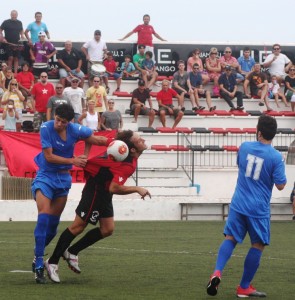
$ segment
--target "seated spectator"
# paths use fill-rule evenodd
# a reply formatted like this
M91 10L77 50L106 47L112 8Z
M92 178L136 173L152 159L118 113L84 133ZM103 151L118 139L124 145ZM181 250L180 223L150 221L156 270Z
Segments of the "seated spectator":
M164 128L165 126L166 128L166 116L167 114L171 116L173 115L175 120L173 125L172 128L176 128L176 127L181 120L184 114L183 111L179 110L179 109L174 107L173 104L173 97L179 98L177 99L180 100L180 96L178 95L176 91L170 88L170 82L167 80L163 80L162 83L162 90L157 93L157 99L159 106L159 112L160 120Z
M156 81L158 76L158 74L156 71L156 68L155 63L152 58L153 58L153 54L151 51L147 51L146 53L145 51L145 58L142 62L142 67L145 71L146 72L142 74L142 77L145 82L147 90L148 88L149 90Z
M241 74L246 78L248 74L252 71L255 64L255 62L254 58L250 56L251 52L249 47L245 47L243 50L243 55L238 58L239 68L239 73Z
M22 65L22 71L17 74L16 78L17 82L18 80L19 88L25 98L23 105L25 110L27 107L27 101L29 96L31 96L31 91L34 85L34 76L29 70L29 64L28 62L24 62Z
M8 99L8 102L6 108L3 112L2 116L2 120L5 120L4 129L6 131L16 131L16 123L19 118L18 112L15 109L14 104L14 100L10 99Z
M113 130L118 130L118 131L122 130L123 124L123 119L121 114L120 111L115 109L114 107L115 103L113 99L109 99L108 102L108 109L104 112L102 113L101 118L101 126L102 130L112 131Z
M83 112L81 116L79 117L78 122L79 124L83 125L83 122L84 118L86 122L86 126L93 130L93 131L97 131L101 130L101 118L99 113L95 111L95 101L93 100L89 100L88 103L88 110Z
M6 67L7 69L7 65L5 63L2 63L2 65L0 73L0 101L4 93L5 89L5 78L6 80L4 73L2 69L4 68L6 68L2 66L5 65L6 65Z
M128 79L133 78L133 76L135 73L135 68L132 62L131 61L131 57L128 53L127 55L125 55L124 61L121 66L121 75L123 79Z
M199 69L201 73L202 77L202 79L205 86L209 81L210 80L208 75L206 71L204 70L203 65L202 59L199 57L201 50L197 48L192 52L192 56L188 59L187 64L187 72L192 72L193 70L193 66L196 62L199 66Z
M135 114L134 115L134 118L133 123L137 123L138 115L147 115L149 116L149 120L148 127L152 127L152 125L154 121L155 116L155 112L152 106L152 102L149 91L145 87L145 83L143 80L139 80L138 83L138 88L134 90L132 94L132 98L130 103L130 107L131 113ZM146 105L146 101L150 102L149 103L149 109Z
M239 64L236 58L232 56L232 51L230 47L226 47L224 51L224 55L220 58L220 60L222 71L223 72L225 71L225 67L227 66L231 66L232 70L231 69L231 73L236 75L237 84L238 83L244 81L244 77L242 74L238 73L239 71Z
M236 74L233 74L232 69L233 68L229 65L225 67L225 73L222 74L219 78L218 83L219 81L220 93L221 97L225 100L231 109L229 110L244 110L243 103L243 96L242 92L238 91L237 88ZM237 98L237 107L236 109L232 101L236 96Z
M81 80L80 81L79 87L83 88L84 84L84 76L85 76L82 70L81 71L82 63L82 56L80 52L72 46L72 42L68 40L68 41L65 42L65 48L57 53L57 56L58 62L60 66L59 70L60 82L65 88L66 84L66 80L68 77L68 82L71 77L77 77Z
M180 107L184 109L184 98L190 98L192 105L192 110L195 111L198 109L197 105L195 101L195 97L192 89L191 86L189 78L189 73L185 71L185 64L183 60L181 60L177 62L178 67L178 71L174 73L173 78L172 85L173 83L173 89L177 92L180 97Z
M278 108L280 107L279 102L279 98L281 98L285 105L285 107L289 107L288 103L287 102L284 94L280 92L280 86L277 82L277 77L276 75L272 75L271 77L271 81L272 82L268 83L268 98L270 99L274 99Z
M265 60L262 67L269 68L269 71L270 75L276 75L279 85L284 80L288 71L292 64L290 60L286 55L281 53L281 46L278 44L274 44L272 48L273 49L273 53L268 55Z
M247 77L244 83L244 93L249 99L253 97L256 98L260 98L259 106L263 106L265 102L268 111L272 110L270 106L267 98L268 90L268 83L266 75L262 72L261 71L261 67L259 63L255 63L254 68L254 69ZM248 85L250 85L250 93L249 95L248 89Z
M5 91L7 91L9 86L10 81L13 79L14 79L14 75L12 69L9 67L7 67L7 68L4 74L5 74L4 90Z
M116 62L114 61L112 52L107 52L107 57L103 64L105 65L106 71L102 76L103 79L105 84L107 93L109 93L109 89L108 82L109 77L113 77L116 81L117 85L116 91L120 91L121 79L121 74L116 72L116 70L118 66L118 62Z
M133 56L133 63L136 69L136 73L140 75L143 78L144 75L146 78L146 72L142 67L142 62L145 58L145 45L139 44L138 47L138 52L134 55Z
M219 87L218 80L221 74L221 65L218 56L218 52L217 48L213 47L210 50L209 55L210 56L206 58L206 67L208 74L210 80L213 81L214 84L213 89L213 95L216 96L220 96L219 91Z
M285 92L286 99L289 103L295 93L295 65L292 65L289 70L289 74L285 77ZM293 112L295 108L295 100L295 99L293 99L294 101L291 102L291 106Z
M212 103L210 91L204 89L203 86L202 81L203 81L201 72L200 71L199 66L196 62L193 66L193 71L189 73L189 80L191 88L193 91L194 98L197 105L197 110L202 110L206 108L204 107L199 105L199 98L202 97L206 97L206 100L209 111L214 111L216 108L216 106L212 106Z

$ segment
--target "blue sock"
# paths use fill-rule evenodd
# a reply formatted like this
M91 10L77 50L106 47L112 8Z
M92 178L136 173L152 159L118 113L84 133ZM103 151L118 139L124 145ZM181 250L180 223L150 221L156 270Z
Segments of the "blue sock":
M244 264L244 270L242 278L240 284L241 287L245 289L248 288L259 266L261 257L262 255L262 251L256 248L251 247L245 259Z
M45 246L47 246L55 236L57 233L57 228L59 224L60 218L60 216L50 215L48 216L49 220L48 226L47 228L46 235Z
M38 217L36 226L34 231L35 241L35 248L36 264L36 268L40 268L43 267L43 259L45 246L46 234L47 229L49 221L49 215L47 214L39 214Z
M218 270L222 272L227 262L230 258L232 254L234 249L235 249L236 243L231 240L229 240L225 239L221 245L219 249L215 269L215 271Z

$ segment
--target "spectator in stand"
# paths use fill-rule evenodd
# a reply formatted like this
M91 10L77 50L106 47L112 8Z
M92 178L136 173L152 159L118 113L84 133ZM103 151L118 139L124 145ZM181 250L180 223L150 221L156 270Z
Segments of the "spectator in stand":
M244 77L242 74L238 73L239 71L239 64L236 58L232 56L232 50L230 47L226 47L224 51L224 56L221 57L220 60L222 71L223 72L225 71L225 67L227 66L231 66L232 70L231 69L231 73L236 75L237 84L243 81L244 81Z
M280 92L280 86L277 82L277 77L276 75L272 75L271 78L271 82L268 83L268 98L270 99L274 99L278 108L280 107L279 102L279 98L281 98L285 105L285 107L289 107L288 102L287 104L286 98L284 94Z
M147 115L149 116L149 120L148 127L152 127L152 125L154 121L155 116L155 112L152 105L152 102L149 91L145 87L145 83L143 80L139 80L138 83L138 88L133 91L132 94L132 98L130 103L130 107L131 113L135 114L134 115L134 118L133 123L137 123L138 115ZM149 109L146 105L146 101L150 102L149 103Z
M87 42L83 45L81 49L84 54L85 55L88 62L87 68L88 72L88 76L89 86L92 86L93 82L93 77L94 77L91 73L91 68L92 64L102 64L107 52L107 46L105 41L101 39L101 31L99 30L95 30L93 39Z
M178 71L173 74L173 79L172 83L173 85L173 89L177 92L180 97L180 107L184 109L184 99L189 97L192 104L192 110L195 111L198 109L197 104L196 104L194 95L190 82L189 77L189 73L185 71L185 61L181 60L177 63L178 67Z
M3 112L2 116L2 120L5 120L4 130L7 131L16 131L16 123L19 118L18 112L16 110L14 106L14 100L10 99L8 99L7 107L6 108Z
M133 78L133 76L135 73L135 68L132 62L131 61L131 57L128 53L127 55L125 55L124 61L121 66L121 75L123 79L128 79Z
M103 63L106 69L106 72L104 73L102 77L104 81L106 88L107 93L109 92L109 88L108 81L109 77L113 77L116 81L117 85L116 91L120 91L121 81L121 74L116 72L116 70L118 66L118 62L117 62L113 59L113 55L112 52L107 52L107 58Z
M114 106L115 104L113 99L109 99L108 102L108 109L104 112L102 113L101 118L101 128L104 130L110 131L115 130L121 131L123 126L123 119L121 114L120 111L115 109Z
M4 93L5 89L5 80L6 78L4 72L5 67L7 70L7 67L6 63L2 63L1 65L0 78L0 101Z
M216 96L220 96L218 80L221 74L221 65L218 56L218 49L214 47L213 46L210 50L209 55L206 59L206 67L208 74L210 80L213 81L214 86L213 87L213 95Z
M154 29L150 24L149 26L150 20L150 16L146 13L143 17L143 24L139 25L121 39L118 40L122 41L130 36L135 33L138 33L138 39L137 44L140 45L144 45L145 47L145 51L150 51L153 53L153 57L155 57L154 53L153 40L153 35L157 38L162 41L167 41L157 34Z
M268 111L272 110L270 106L267 98L268 90L268 85L267 76L262 72L261 71L261 67L259 63L255 63L253 71L248 75L244 83L244 93L249 99L253 97L260 98L259 106L263 106L265 102ZM249 95L248 89L248 85L250 85L250 93Z
M203 81L202 77L202 73L200 71L199 66L196 62L193 66L193 71L189 73L189 80L191 88L192 89L196 104L197 104L197 110L203 110L206 108L204 107L199 105L199 97L206 97L206 100L209 111L214 111L216 108L216 106L212 106L212 101L210 91L204 89L202 81Z
M95 101L93 100L89 100L88 103L88 110L83 112L81 116L79 117L78 122L79 124L83 125L83 121L85 118L86 123L85 125L94 131L98 131L101 130L101 120L100 115L99 113L95 111Z
M84 85L84 76L85 76L82 70L81 71L82 63L82 57L80 53L77 49L73 48L72 42L68 40L68 41L65 42L65 48L57 53L57 58L60 66L59 70L60 82L64 88L66 84L66 80L68 77L68 81L71 77L77 77L81 80L79 85L82 89Z
M146 72L142 66L142 62L145 58L145 45L140 44L139 46L138 44L138 52L134 55L133 56L133 63L139 75L143 78L146 83L147 79L145 81L144 77L146 77Z
M29 96L31 96L31 91L33 87L34 83L34 76L29 70L29 64L28 62L24 62L22 65L22 71L17 74L16 78L17 82L18 80L19 88L25 98L23 105L25 110L27 109L27 101Z
M86 108L85 99L85 94L83 89L79 87L80 79L76 77L71 77L71 86L65 88L63 94L69 101L74 110L74 123L78 123L78 121L82 113Z
M0 42L2 42L6 44L6 46L5 50L7 54L8 58L8 67L12 68L13 66L14 73L17 73L18 71L19 62L19 58L21 54L20 48L16 46L18 43L20 39L25 39L22 22L21 21L17 19L19 13L15 10L11 10L11 18L4 21L3 22L0 27ZM5 34L5 37L3 37L3 30Z
M93 100L95 101L95 111L100 113L100 115L105 111L108 106L107 103L107 94L105 88L102 86L100 84L101 81L99 77L94 77L93 82L93 86L87 89L86 94L86 101Z
M199 66L199 72L201 72L202 80L203 80L203 84L206 85L209 81L210 80L208 75L206 71L204 69L202 60L200 57L200 53L201 53L200 49L196 48L192 53L192 56L188 59L187 64L187 70L188 72L192 72L193 70L193 66L196 62Z
M14 79L14 75L11 68L9 67L7 67L5 75L4 90L5 91L7 91L9 86L10 81L13 79Z
M290 60L286 55L281 53L281 46L278 44L274 44L272 48L273 49L273 53L267 56L263 64L263 67L268 68L269 68L269 71L270 75L276 75L277 77L278 82L280 85L285 78L292 64Z
M219 81L220 93L221 97L225 100L230 107L231 109L229 110L244 110L243 103L243 96L242 92L238 91L237 88L236 73L235 75L232 71L232 67L229 65L225 67L225 73L222 74L219 78L218 83ZM237 98L237 107L236 109L232 101L236 96Z
M176 127L181 120L184 114L180 109L174 107L173 104L173 97L176 97L180 102L180 97L175 90L171 89L170 86L170 82L167 80L163 80L162 83L162 90L157 93L157 99L159 106L159 112L160 120L164 128L165 126L166 128L166 116L167 114L171 116L173 115L175 120L173 125L172 128L176 128Z
M66 104L70 105L70 102L68 98L64 95L63 94L64 89L62 84L58 82L55 88L55 95L51 96L48 101L47 106L47 110L46 115L47 121L54 120L55 112L56 108L60 105L62 104Z
M293 112L295 109L295 96L294 99L293 96L295 93L295 65L292 65L289 69L289 73L285 78L285 94L287 101L291 101L291 106ZM293 98L293 100L292 102L292 98Z
M250 56L251 54L250 48L249 47L245 47L243 50L243 55L238 58L239 68L238 72L244 76L245 79L249 73L253 71L253 68L255 64L255 62L254 58Z
M145 54L145 58L142 62L142 67L145 71L145 75L143 77L144 82L145 80L146 88L149 89L151 92L151 88L153 84L157 81L158 74L156 70L156 66L153 60L152 61L153 55L154 54L150 51L146 51Z
M22 115L22 111L24 107L23 104L24 99L25 101L25 97L24 97L19 89L17 81L13 78L9 83L7 91L4 93L1 102L2 105L7 105L9 100L13 100L15 109L18 114L19 118L16 123L16 131L19 132L21 131Z
M41 23L42 17L42 13L40 12L36 12L35 15L35 21L29 24L26 29L24 33L28 41L30 46L32 46L37 42L39 41L38 34L41 31L46 33L47 39L50 39L50 35L46 24L42 22ZM29 37L29 33L30 31L30 35Z

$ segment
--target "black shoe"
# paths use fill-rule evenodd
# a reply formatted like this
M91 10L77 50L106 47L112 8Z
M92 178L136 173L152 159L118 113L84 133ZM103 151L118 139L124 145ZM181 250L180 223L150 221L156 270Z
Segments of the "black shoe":
M185 111L185 107L182 107L181 110L183 113Z
M231 111L233 111L238 110L234 107L231 107L230 110Z
M192 111L197 111L198 109L198 107L194 107L193 106Z
M36 262L36 258L34 255L34 258L32 262L32 272L35 273Z
M264 106L264 103L263 102L259 102L258 106L259 105L260 106Z
M207 285L207 294L211 296L215 296L217 294L219 283L220 285L221 280L220 273L217 275L213 275L211 276L209 281Z
M198 110L204 110L205 108L206 107L200 106L199 106Z
M244 110L244 107L243 106L239 106L238 105L237 110L242 111Z
M295 221L295 215L293 215L292 220Z
M209 111L211 112L215 110L216 110L216 106L214 106L210 108Z
M46 279L44 273L44 267L40 268L35 269L35 279L36 283L40 284L44 284L46 283Z

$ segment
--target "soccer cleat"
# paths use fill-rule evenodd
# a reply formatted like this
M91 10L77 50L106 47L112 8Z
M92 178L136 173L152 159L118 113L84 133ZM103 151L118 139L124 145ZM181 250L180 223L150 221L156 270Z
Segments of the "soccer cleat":
M44 267L40 267L42 268L36 268L35 271L35 279L36 283L41 284L45 284L46 282L45 276L44 273Z
M207 285L207 294L211 296L215 296L217 294L219 283L220 285L221 279L221 272L217 270L210 276L210 279Z
M68 250L64 250L66 251L63 254L63 259L67 262L70 269L76 273L80 274L81 272L81 271L78 264L78 256L71 254Z
M36 256L34 256L32 263L32 272L35 273L36 261Z
M236 294L238 298L255 297L266 297L266 293L257 291L251 284L248 288L244 289L239 286L237 287Z
M46 268L49 280L50 279L55 283L60 283L60 279L58 273L58 265L56 264L51 264L48 262L49 260L48 258L44 263L45 268Z

